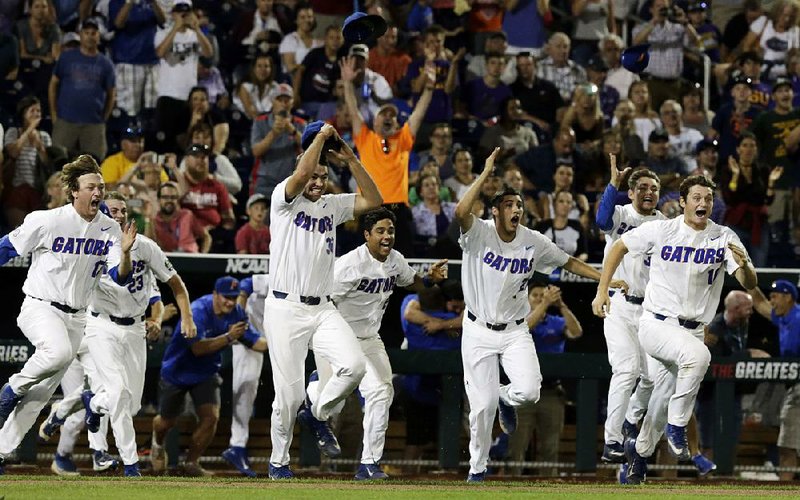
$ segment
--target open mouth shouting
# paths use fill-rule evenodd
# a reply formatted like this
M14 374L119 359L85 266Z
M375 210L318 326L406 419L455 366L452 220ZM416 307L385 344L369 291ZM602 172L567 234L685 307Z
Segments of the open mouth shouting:
M695 215L698 219L703 220L705 220L708 214L708 212L706 208L702 208L698 207L695 211Z
M513 215L511 218L511 222L512 226L517 227L521 219L521 215L517 214L518 215Z
M389 239L385 239L380 242L379 246L382 252L386 253L388 254L391 250L393 246L393 240Z

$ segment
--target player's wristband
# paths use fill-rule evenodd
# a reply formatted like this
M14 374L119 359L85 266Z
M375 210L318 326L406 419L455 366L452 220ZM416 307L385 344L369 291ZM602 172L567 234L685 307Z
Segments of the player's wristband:
M431 280L429 276L425 275L422 279L423 284L425 288L431 288L434 286L434 282Z

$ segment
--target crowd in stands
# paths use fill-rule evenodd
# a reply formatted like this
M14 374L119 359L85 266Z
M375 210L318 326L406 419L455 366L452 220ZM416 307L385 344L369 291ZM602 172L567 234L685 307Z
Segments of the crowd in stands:
M90 153L100 162L107 186L125 193L140 231L154 238L165 251L269 253L269 201L274 187L292 172L306 122L318 119L330 122L356 151L381 190L385 203L398 217L398 250L410 257L459 257L453 208L489 152L500 146L497 175L485 184L485 198L507 182L525 194L525 225L543 232L571 254L595 263L602 259L603 237L593 222L597 202L608 179L608 153L616 154L622 167L646 166L662 176L662 211L678 213L677 187L688 174L703 173L718 183L713 219L735 229L757 266L794 267L800 253L800 110L800 2L777 0L766 9L756 0L711 12L710 3L661 0L364 0L358 9L387 18L389 30L370 46L344 43L341 23L355 8L352 2L275 0L9 0L0 5L0 123L3 128L2 233L12 230L32 211L64 202L49 180L74 154ZM625 43L650 43L650 64L640 76L619 65ZM356 189L348 171L333 166L328 190L341 193ZM354 228L344 227L338 239L340 255L362 242Z

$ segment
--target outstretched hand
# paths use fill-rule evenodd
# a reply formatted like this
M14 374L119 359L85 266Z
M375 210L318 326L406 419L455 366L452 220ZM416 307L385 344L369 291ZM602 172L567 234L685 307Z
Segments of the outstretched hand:
M494 171L496 159L500 153L501 149L500 147L496 147L490 155L486 159L483 172L486 173L486 172L491 173Z
M744 267L751 262L744 249L732 243L728 243L728 247L731 251L733 255L734 259L739 267Z
M428 275L432 281L438 283L447 279L448 275L448 266L447 268L448 261L446 258L435 263L430 267L428 271Z
M628 175L631 170L630 166L624 169L625 170L619 171L617 165L617 157L612 153L609 154L610 170L610 184L619 189L622 180Z
M137 228L136 223L132 221L125 226L123 230L121 245L121 249L123 253L129 253L135 241L137 233Z

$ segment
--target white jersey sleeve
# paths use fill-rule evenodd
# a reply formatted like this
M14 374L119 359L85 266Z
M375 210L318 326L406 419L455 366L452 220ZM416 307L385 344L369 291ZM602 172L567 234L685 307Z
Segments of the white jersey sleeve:
M413 285L415 278L417 275L416 271L409 265L405 257L397 251L393 250L391 255L396 255L398 263L399 273L397 281L397 286L406 287Z
M656 211L651 215L644 216L635 211L632 204L615 206L612 221L612 228L606 232L606 244L604 250L604 257L607 256L614 243L626 233L652 220L665 220L666 218L661 212ZM633 255L629 253L625 255L620 265L613 275L613 279L623 280L629 285L628 294L632 296L643 297L649 276L650 262L650 255Z
M24 219L23 223L9 234L9 240L12 244L19 255L24 256L31 252L38 246L44 243L44 233L46 229L48 217L52 215L45 211L35 211L28 214Z

